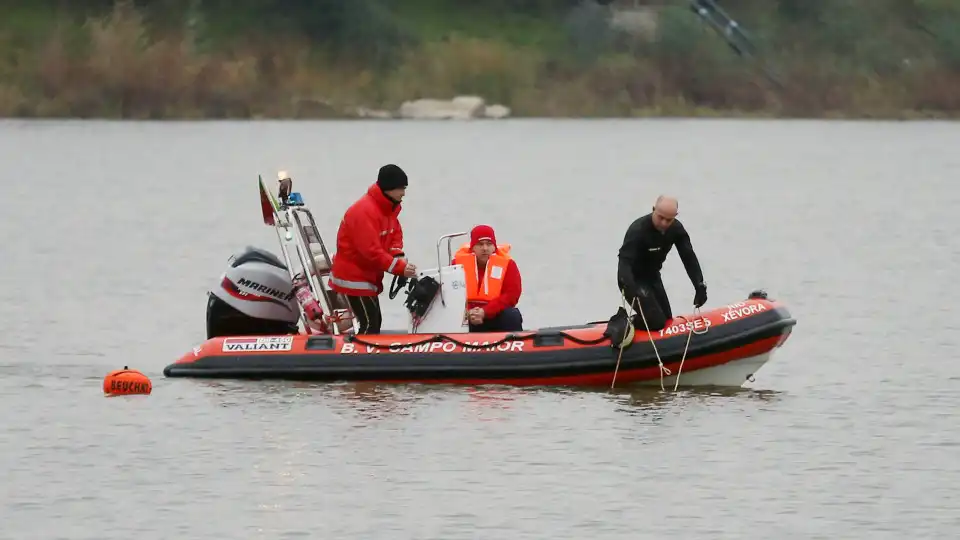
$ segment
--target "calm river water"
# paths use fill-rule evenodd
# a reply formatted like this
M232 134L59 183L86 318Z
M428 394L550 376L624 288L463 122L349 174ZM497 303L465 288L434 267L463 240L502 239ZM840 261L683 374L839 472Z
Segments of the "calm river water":
M960 272L960 151L960 124L802 121L637 120L625 121L122 123L118 122L0 122L2 274L0 305L0 408L6 411L0 434L3 480L0 537L12 539L331 538L345 539L828 538L955 538L960 532L960 374L957 276ZM626 226L664 192L680 197L680 218L690 231L709 285L708 308L740 300L759 286L788 304L799 322L787 344L743 391L577 391L166 380L160 370L203 339L205 294L225 267L228 255L248 244L277 249L275 233L260 222L255 177L288 168L331 242L342 214L388 161L403 166L411 179L402 219L410 257L420 266L433 265L437 236L487 221L514 250L525 282L521 306L527 326L569 324L606 318L617 309L616 252ZM125 364L151 376L155 391L148 397L104 398L102 376ZM663 273L676 312L687 311L693 290L674 251ZM402 297L385 303L385 326L402 326Z

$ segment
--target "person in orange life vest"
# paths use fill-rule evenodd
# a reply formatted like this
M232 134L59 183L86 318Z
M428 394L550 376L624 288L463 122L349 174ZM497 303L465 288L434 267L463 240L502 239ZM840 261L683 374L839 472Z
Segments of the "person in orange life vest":
M368 187L367 192L346 211L338 230L330 277L330 286L336 292L345 296L359 325L358 334L380 334L382 317L378 296L383 290L383 280L385 272L409 278L416 275L416 266L408 263L403 253L403 232L398 217L408 181L406 173L397 165L389 164L380 168L377 181Z
M522 291L521 277L517 264L509 255L509 243L498 246L493 228L487 225L478 225L472 229L470 243L461 247L454 256L453 263L463 265L467 290L467 316L471 332L497 331L522 331L522 314L516 306Z

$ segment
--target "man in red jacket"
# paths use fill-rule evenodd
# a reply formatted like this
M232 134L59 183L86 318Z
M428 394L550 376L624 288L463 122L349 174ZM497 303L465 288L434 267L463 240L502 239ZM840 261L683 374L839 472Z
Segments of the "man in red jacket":
M462 247L455 255L452 263L463 265L467 290L467 316L471 332L502 331L522 331L522 314L516 306L522 291L521 277L517 264L509 254L510 244L503 244L498 246L493 228L488 225L478 225L472 229L470 244Z
M416 276L416 266L408 263L403 253L403 233L398 217L408 181L407 176L401 168L391 163L380 168L377 181L368 188L367 192L346 211L338 229L335 253L332 260L330 285L333 290L345 296L359 325L358 334L380 334L382 315L378 296L383 290L383 279L385 272L410 278Z

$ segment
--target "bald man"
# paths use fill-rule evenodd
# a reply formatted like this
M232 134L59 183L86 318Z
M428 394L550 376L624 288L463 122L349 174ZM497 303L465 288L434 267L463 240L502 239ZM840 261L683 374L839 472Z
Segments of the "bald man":
M618 255L618 284L626 299L637 310L634 300L638 300L650 331L662 329L672 317L672 310L660 276L660 270L671 248L675 245L687 274L695 288L694 306L700 308L707 300L706 287L698 259L693 249L689 235L680 221L676 219L678 212L678 202L676 198L660 195L650 213L635 220L628 228ZM644 319L638 317L636 326L640 326Z

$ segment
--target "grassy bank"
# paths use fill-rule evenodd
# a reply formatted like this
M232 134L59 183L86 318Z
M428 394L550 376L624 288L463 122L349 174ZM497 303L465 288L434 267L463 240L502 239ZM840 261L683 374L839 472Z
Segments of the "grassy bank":
M0 8L0 117L210 118L267 117L302 118L354 117L359 107L394 110L404 101L423 97L448 98L469 93L510 107L514 116L579 117L663 115L739 115L809 117L960 117L960 9L947 1L850 0L846 2L731 0L723 5L750 30L788 84L778 91L680 2L651 11L657 30L634 33L612 29L604 21L608 8L592 5L550 7L531 15L491 8L480 0L457 8L434 0L397 1L388 13L374 0L352 0L350 13L338 15L337 26L323 29L324 41L290 22L234 9L219 12L195 0L160 0L147 7L93 2L67 12L56 2L39 0L28 8Z

